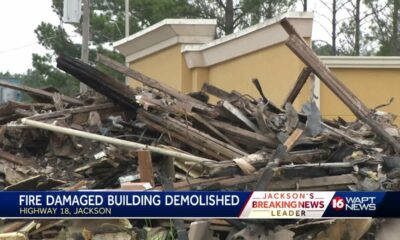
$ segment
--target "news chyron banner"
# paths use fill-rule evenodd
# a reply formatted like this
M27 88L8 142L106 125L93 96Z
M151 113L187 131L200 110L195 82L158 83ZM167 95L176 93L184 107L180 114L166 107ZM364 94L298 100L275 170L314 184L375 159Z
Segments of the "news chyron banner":
M249 219L254 218L261 219L284 218L332 218L339 217L343 218L400 217L400 192L329 192L325 191L315 192L174 192L166 192L150 191L146 192L126 191L88 191L66 192L5 192L0 192L0 218L7 218L143 218L232 218Z

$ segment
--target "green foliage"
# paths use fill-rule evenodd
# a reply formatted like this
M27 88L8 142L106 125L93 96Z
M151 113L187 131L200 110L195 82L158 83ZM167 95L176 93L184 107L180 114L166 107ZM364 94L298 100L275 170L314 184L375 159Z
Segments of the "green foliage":
M35 30L39 43L44 46L48 50L52 50L52 54L39 55L34 53L32 56L32 63L34 70L34 74L40 74L41 78L26 74L31 78L25 78L24 83L31 86L36 87L53 86L59 89L64 94L73 96L79 92L79 82L73 77L66 74L54 67L55 58L60 54L67 54L74 57L79 57L80 46L73 43L69 38L64 29L59 26L55 26L51 24L42 22Z
M71 95L77 94L79 89L79 82L73 77L57 69L54 65L56 57L61 54L65 54L79 59L81 50L81 45L73 42L65 31L62 25L57 26L47 23L42 22L35 30L39 43L44 46L47 50L51 50L51 54L41 55L33 54L32 59L35 74L39 74L41 78L36 78L26 79L26 84L33 86L45 86L52 85L61 90L64 94ZM125 23L124 0L106 1L108 0L91 0L90 33L90 47L89 60L93 63L98 52L124 64L124 57L115 51L110 50L112 42L120 39L124 37ZM131 11L130 24L130 32L131 34L166 18L174 18L195 17L196 10L185 0L130 0ZM62 19L63 0L53 0L52 10ZM112 77L124 81L124 76L101 65L95 66ZM76 34L81 34L81 28L80 24L75 24Z
M242 29L279 15L289 10L293 7L296 0L242 0L232 1L233 4L231 9L229 9L229 5L226 5L227 1L219 0L193 0L192 6L195 10L194 14L197 14L197 17L202 18L206 18L217 19L218 29L218 35L226 35L237 29ZM232 21L227 21L227 15L229 11L233 11Z
M365 0L366 5L373 10L373 20L370 29L371 34L368 37L377 41L379 47L376 53L378 55L400 55L400 40L398 22L400 17L399 16L400 0Z
M316 40L317 41L312 41L312 48L318 56L327 56L332 55L332 45L324 41L320 41Z

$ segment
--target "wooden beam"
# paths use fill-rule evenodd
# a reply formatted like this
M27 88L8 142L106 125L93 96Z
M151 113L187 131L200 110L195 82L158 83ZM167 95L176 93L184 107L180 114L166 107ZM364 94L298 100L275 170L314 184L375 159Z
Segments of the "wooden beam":
M257 191L265 191L273 177L274 173L274 170L278 167L282 160L286 158L287 156L287 152L288 152L292 149L294 145L301 136L303 132L303 130L299 128L298 128L293 131L289 137L285 142L282 147L278 146L274 154L271 159L271 161L267 163L267 165L262 171L262 173L256 184L255 189Z
M101 110L114 108L116 106L112 103L106 103L102 104L97 104L84 106L75 108L71 108L63 110L46 113L38 114L28 117L28 119L40 121L41 120L43 120L58 117L70 114L82 113L86 113L88 112Z
M0 80L0 86L25 92L51 100L53 100L53 93L48 92L43 90L30 87L25 85L21 85L13 84L3 80ZM78 105L82 105L85 104L81 101L74 98L62 95L61 94L61 99L66 102L71 104Z
M370 116L371 110L358 98L339 80L335 76L318 57L308 45L296 32L293 27L286 18L281 20L281 24L290 36L286 42L286 44L305 64L311 68L314 73L318 76L320 80L324 82L327 87L354 113L357 118L368 124L375 133L385 141L389 143L396 152L400 153L400 144L390 135Z
M312 178L296 179L274 180L271 182L269 190L272 191L286 191L290 190L294 191L296 190L311 191L315 190L326 191L344 190L348 188L348 186L355 186L358 182L357 178L352 174L342 174L344 175L328 176ZM183 191L195 189L210 190L219 190L224 188L237 187L249 184L254 184L259 176L259 172L253 174L244 176L229 176L213 178L200 178L191 180L189 184L186 180L174 183L175 190L179 191ZM157 190L162 190L161 186L154 189Z
M198 145L202 146L202 152L210 155L209 151L210 152L218 153L219 155L224 156L224 160L231 159L247 155L248 153L242 151L199 130L192 127L187 123L183 123L171 117L164 117L145 111L139 111L137 118L140 120L145 119L151 122L155 123L164 129L163 131L167 134L170 132L174 132L180 135L184 138L184 143L189 144L192 142Z
M157 123L150 120L139 114L137 117L137 119L144 123L151 129L153 129L162 133L166 134L166 139L168 139L172 138L172 142L177 140L182 143L192 147L192 148L196 149L201 152L202 152L213 159L224 161L222 160L226 160L226 158L215 151L210 151L203 146L205 145L192 141L188 140L188 138L173 131L170 131Z
M92 66L77 59L64 55L60 55L57 59L57 67L74 76L78 80L84 83L96 91L106 96L126 109L132 111L136 111L139 105L136 102L135 96L137 92L135 90L128 87L123 83L100 71Z
M175 167L174 163L175 159L174 157L167 157L158 163L160 168L162 169L166 176L167 177L172 181L175 181L175 176L176 172L175 171Z
M312 72L311 68L307 67L305 67L299 75L295 84L289 93L282 105L282 108L284 108L286 103L293 103L303 87L306 82L306 81Z
M138 151L138 163L139 171L141 182L149 182L153 187L154 185L154 176L152 159L150 151L145 150L142 150Z
M257 146L266 146L269 148L275 148L277 145L277 139L264 135L240 128L224 122L210 119L209 121L210 123L221 131L226 133L228 135L237 137L233 140L240 143L249 144L257 144Z
M20 165L26 165L29 161L29 159L26 159L13 154L7 152L1 149L0 150L0 159L3 159L10 162Z
M190 115L197 121L205 126L211 131L218 136L227 143L237 148L238 149L244 151L238 145L227 137L212 125L208 122L208 120L204 118L200 115L196 113L191 113Z
M97 61L111 68L116 71L128 76L146 85L159 90L166 93L175 98L181 101L186 102L192 104L192 106L201 110L209 111L213 112L213 110L204 103L198 100L180 92L173 88L156 80L145 75L139 72L129 68L111 59L100 54L97 54Z
M227 99L232 95L224 90L209 84L205 83L204 83L202 87L202 91L203 91L207 93L212 95L221 99Z
M286 149L286 152L290 152L296 142L301 136L304 130L299 128L296 128L285 142L284 145Z
M251 129L256 132L260 132L259 131L258 127L243 114L241 110L237 108L228 101L223 101L222 106L232 114L240 120L247 126Z

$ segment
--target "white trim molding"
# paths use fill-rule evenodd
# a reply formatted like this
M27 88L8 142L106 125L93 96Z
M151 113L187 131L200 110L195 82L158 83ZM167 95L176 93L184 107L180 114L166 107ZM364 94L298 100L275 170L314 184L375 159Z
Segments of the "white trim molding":
M270 19L245 29L210 42L204 44L192 45L191 44L182 46L181 51L184 55L188 68L202 67L206 67L231 59L283 42L289 37L279 23L281 19L288 18L299 34L303 37L311 37L313 18L313 13L307 12L291 12L284 15Z
M400 68L400 57L396 56L339 56L318 56L329 68Z
M146 56L171 46L178 43L203 44L212 41L215 37L216 27L217 23L215 19L166 19L162 21L130 36L113 43L113 47L126 57L126 62L130 62Z

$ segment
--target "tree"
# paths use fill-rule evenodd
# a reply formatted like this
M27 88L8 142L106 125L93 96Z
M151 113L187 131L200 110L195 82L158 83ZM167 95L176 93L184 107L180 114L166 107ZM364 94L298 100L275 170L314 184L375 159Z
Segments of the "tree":
M373 23L370 28L371 32L370 39L376 39L380 47L377 53L379 55L400 55L399 17L400 0L367 0L366 3L372 10L373 18Z
M44 46L48 50L52 50L54 54L39 55L34 53L32 56L32 63L34 70L34 74L38 73L43 77L39 79L35 78L29 79L25 78L24 83L35 87L52 85L57 88L63 93L67 95L73 95L77 93L79 89L79 84L77 80L71 76L64 73L53 66L56 56L60 54L67 54L74 57L78 57L80 52L80 46L73 43L69 38L64 29L60 26L54 26L48 23L44 23L42 22L35 30L39 43Z
M194 0L192 3L196 11L197 17L204 18L213 18L217 19L218 31L219 35L226 35L231 33L238 29L242 29L265 20L281 14L289 10L291 6L295 3L295 0L218 0Z
M325 16L327 15L319 13L324 17L330 21L331 25L331 31L328 31L330 35L331 39L331 55L338 55L340 51L338 45L337 45L339 37L338 29L338 25L339 25L341 20L337 19L339 13L348 2L350 0L333 0L328 2L324 0L319 1L326 7L330 13L330 16Z
M308 1L306 0L302 0L303 10L303 12L307 12L307 5Z
M332 47L333 46L325 41L319 40L315 40L313 41L312 42L312 48L317 55L320 56L327 56L331 55Z
M241 9L240 3L232 0L226 0L225 2L221 0L194 0L193 5L196 10L196 15L201 18L206 18L217 19L218 32L220 35L229 34L233 32L235 28L239 26L244 15Z
M340 27L340 32L343 36L342 40L342 44L344 47L344 52L348 55L352 55L356 56L363 55L369 55L374 54L375 50L370 48L374 43L374 39L370 35L368 29L371 23L373 14L374 11L378 13L383 10L383 8L377 9L371 9L366 0L355 0L350 2L344 7L347 11L349 17L344 21Z
M76 79L69 75L65 74L54 66L55 58L61 54L66 54L78 58L80 57L81 45L72 41L61 24L57 26L47 23L42 22L35 30L39 43L52 52L50 54L42 55L33 54L32 59L34 70L44 77L40 82L34 82L27 80L27 85L52 85L58 88L65 94L78 94L79 84ZM124 0L107 1L103 0L91 0L90 33L90 48L89 59L93 62L97 52L124 63L124 57L111 49L111 43L124 37L124 33L120 30L124 28ZM188 17L195 16L194 9L190 6L186 0L130 0L130 6L133 6L130 12L130 32L133 33L166 18ZM52 0L52 9L58 16L61 23L62 15L62 9L63 0ZM101 65L96 66L108 74L118 79L123 80L124 76ZM76 34L81 34L81 28L80 24L74 25Z

